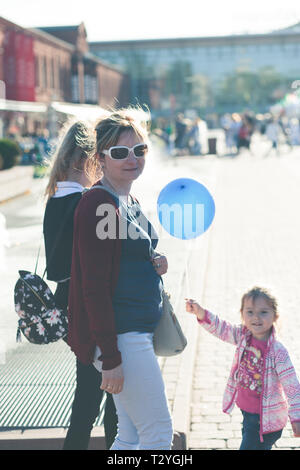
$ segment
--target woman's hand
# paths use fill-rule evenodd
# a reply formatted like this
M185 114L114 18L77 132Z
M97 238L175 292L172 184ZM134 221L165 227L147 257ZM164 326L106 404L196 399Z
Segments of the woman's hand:
M108 393L117 394L121 392L123 388L124 380L123 372L121 364L115 368L110 370L102 370L102 382L100 388L103 390L107 391Z
M192 299L185 299L186 301L186 311L190 313L195 314L199 320L203 320L205 316L205 310L196 302Z
M167 258L163 255L156 255L151 258L151 261L158 275L160 275L160 276L166 273L168 269L168 265Z

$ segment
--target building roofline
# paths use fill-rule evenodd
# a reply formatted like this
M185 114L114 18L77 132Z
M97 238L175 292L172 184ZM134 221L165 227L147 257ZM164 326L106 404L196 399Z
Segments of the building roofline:
M201 36L179 37L160 38L140 39L120 40L102 41L90 41L87 43L91 46L100 45L114 45L122 43L123 46L127 45L144 44L142 45L164 43L166 44L181 41L179 42L201 41L205 42L210 41L229 41L243 39L241 40L258 39L266 39L270 38L274 39L283 38L291 38L295 36L299 38L300 34L296 32L278 32L273 31L269 33L241 34L226 35L214 36Z
M48 41L49 42L59 45L73 52L74 51L74 47L73 45L69 43L59 39L47 33L42 31L37 28L26 28L15 23L1 16L0 17L0 24L3 23L7 26L35 38L40 38Z
M63 47L68 49L69 51L74 52L75 48L75 46L74 45L56 37L38 28L29 28L25 30L31 32L35 35L49 41L50 42L57 44Z
M39 26L38 28L43 30L47 29L48 30L71 30L78 29L80 25L76 24L78 25L74 25L58 26Z
M83 55L83 59L91 60L96 63L110 69L114 71L120 72L125 75L127 75L127 72L123 71L121 67L117 64L112 64L103 60L96 55L89 51Z

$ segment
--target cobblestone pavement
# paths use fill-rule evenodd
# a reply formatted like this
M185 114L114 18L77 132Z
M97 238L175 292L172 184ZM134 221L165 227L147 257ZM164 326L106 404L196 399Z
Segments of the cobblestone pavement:
M169 270L164 279L166 288L171 292L173 302L180 307L177 311L185 331L189 331L193 340L182 355L162 360L161 363L171 410L176 417L177 430L182 431L180 419L187 419L189 449L238 449L241 438L241 417L239 409L235 409L231 417L222 412L222 396L235 348L211 336L196 323L194 318L185 314L183 299L188 293L188 279L183 276L189 250L195 266L189 274L192 281L196 279L195 265L206 269L198 288L193 295L208 309L233 322L239 322L240 299L245 290L254 285L270 286L279 301L282 323L281 334L284 344L288 347L297 371L300 376L300 318L297 314L297 308L300 304L300 291L298 287L300 275L300 221L297 210L300 193L300 151L283 152L278 158L275 154L263 159L264 143L256 142L252 156L247 152L235 158L210 156L202 157L180 157L172 162L167 161L160 165L156 157L149 164L143 176L135 183L134 194L141 200L144 209L154 222L156 213L155 208L157 197L164 184L178 177L192 177L205 184L214 196L216 207L215 219L209 231L191 245L167 236L162 231L159 249L168 255ZM40 200L34 203L34 194L28 208L16 201L0 207L0 211L7 217L11 246L6 252L6 266L2 265L1 279L3 289L0 294L0 322L2 337L8 347L14 346L16 320L12 306L12 290L16 276L16 268L32 268L40 237L42 214ZM278 450L299 448L300 440L293 437L289 423L277 445ZM41 256L41 266L44 267L43 250Z
M255 285L263 286L271 289L279 302L281 325L280 333L282 342L287 346L300 378L300 318L299 314L300 298L299 282L300 278L300 219L298 213L300 194L300 149L293 152L265 158L260 154L251 155L247 153L235 158L223 158L219 160L216 190L214 195L216 206L216 216L212 227L207 271L202 296L199 300L207 309L234 323L239 323L240 300L244 292ZM217 339L199 327L196 364L194 370L192 400L190 410L190 424L189 447L193 449L238 449L241 441L241 413L236 407L230 417L222 412L222 396L235 350L232 346ZM283 432L283 437L275 444L276 449L300 449L300 440L293 437L290 422Z

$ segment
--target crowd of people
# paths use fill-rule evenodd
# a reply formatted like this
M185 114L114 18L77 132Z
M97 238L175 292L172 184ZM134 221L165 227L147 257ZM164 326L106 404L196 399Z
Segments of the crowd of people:
M194 116L193 118L185 117L184 113L178 113L174 119L168 119L164 118L158 119L153 133L164 141L168 154L173 156L180 155L200 155L206 153L207 149L207 131L208 127L206 121L198 116Z
M286 115L276 116L269 113L255 115L251 113L240 114L236 113L231 114L227 113L220 118L220 124L225 134L226 150L232 154L238 154L242 147L250 150L252 136L256 130L269 141L270 145L266 155L267 157L274 148L278 155L280 142L292 147L300 145L300 126L299 119L295 117L288 118Z
M14 134L8 134L6 137L18 143L22 153L21 160L21 165L39 165L44 163L49 157L56 143L55 139L49 137L49 133L48 129L44 129L34 133Z

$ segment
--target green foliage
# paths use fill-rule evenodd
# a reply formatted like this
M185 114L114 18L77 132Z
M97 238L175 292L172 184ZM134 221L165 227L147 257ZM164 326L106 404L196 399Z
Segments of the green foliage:
M225 78L222 82L216 95L216 103L220 105L234 105L243 106L255 108L269 105L277 101L278 97L286 92L291 82L280 74L272 67L262 67L259 71L255 72L248 70L239 69Z
M192 66L190 62L182 60L178 60L170 65L166 71L164 77L164 93L168 96L171 94L176 96L176 101L180 108L186 108L192 100L192 84L190 80L192 76Z
M11 168L17 164L18 164L21 158L22 151L18 144L15 142L8 139L0 139L0 170L3 170Z
M34 172L33 177L36 178L43 178L47 173L48 167L43 165L36 165L34 168Z

